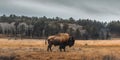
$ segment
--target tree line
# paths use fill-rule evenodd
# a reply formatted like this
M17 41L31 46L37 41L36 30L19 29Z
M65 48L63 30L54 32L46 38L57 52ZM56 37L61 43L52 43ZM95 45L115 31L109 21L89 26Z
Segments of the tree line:
M53 35L59 33L68 33L73 36L76 38L74 39L86 39L84 40L93 39L109 39L115 35L118 36L120 35L120 21L112 21L108 23L106 22L102 22L94 20L88 19L83 19L75 20L75 19L71 17L68 19L64 19L59 17L49 18L45 17L47 16L40 17L36 17L32 16L34 17L22 16L17 16L13 14L12 14L8 16L4 15L0 16L0 34L5 35L9 37L22 38L46 38L50 35Z

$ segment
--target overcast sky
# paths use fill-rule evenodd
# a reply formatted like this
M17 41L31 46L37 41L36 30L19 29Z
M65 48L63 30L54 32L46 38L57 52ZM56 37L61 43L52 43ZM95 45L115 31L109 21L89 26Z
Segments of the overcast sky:
M119 18L120 14L120 0L0 0L0 15L7 14L5 15L13 14L20 15L31 16L35 16L42 17L40 16L54 17L58 16L59 17L66 18L73 17L75 19L80 19L78 18L85 19L89 19L103 21L108 21L106 22L114 20L120 20Z

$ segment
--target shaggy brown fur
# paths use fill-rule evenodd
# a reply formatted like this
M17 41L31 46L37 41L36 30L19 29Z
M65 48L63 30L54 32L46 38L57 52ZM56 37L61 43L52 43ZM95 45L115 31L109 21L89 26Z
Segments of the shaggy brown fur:
M59 33L59 34L51 36L48 37L48 39L49 41L58 40L61 42L63 42L68 41L70 36L69 35L68 33Z

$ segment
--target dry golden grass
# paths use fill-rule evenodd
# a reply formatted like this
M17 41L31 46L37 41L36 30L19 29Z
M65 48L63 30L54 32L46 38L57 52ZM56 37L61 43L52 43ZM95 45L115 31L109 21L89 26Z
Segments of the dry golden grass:
M72 47L71 48L67 47L66 50L68 51L64 52L60 52L57 45L57 47L52 47L53 51L54 52L48 52L46 51L47 47L47 45L45 45L45 41L41 39L27 39L19 40L21 39L16 40L0 39L0 60L120 60L120 41L117 37L117 39L111 40L95 40L97 41L91 40L85 40L87 41L81 40L76 40L75 45Z

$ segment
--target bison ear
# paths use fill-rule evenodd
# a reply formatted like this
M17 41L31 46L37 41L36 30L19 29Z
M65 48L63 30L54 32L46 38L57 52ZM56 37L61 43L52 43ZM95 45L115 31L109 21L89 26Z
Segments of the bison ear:
M74 40L74 37L72 36L70 36L70 40Z
M74 42L74 40L75 42L74 37L71 36L69 39L69 42Z

